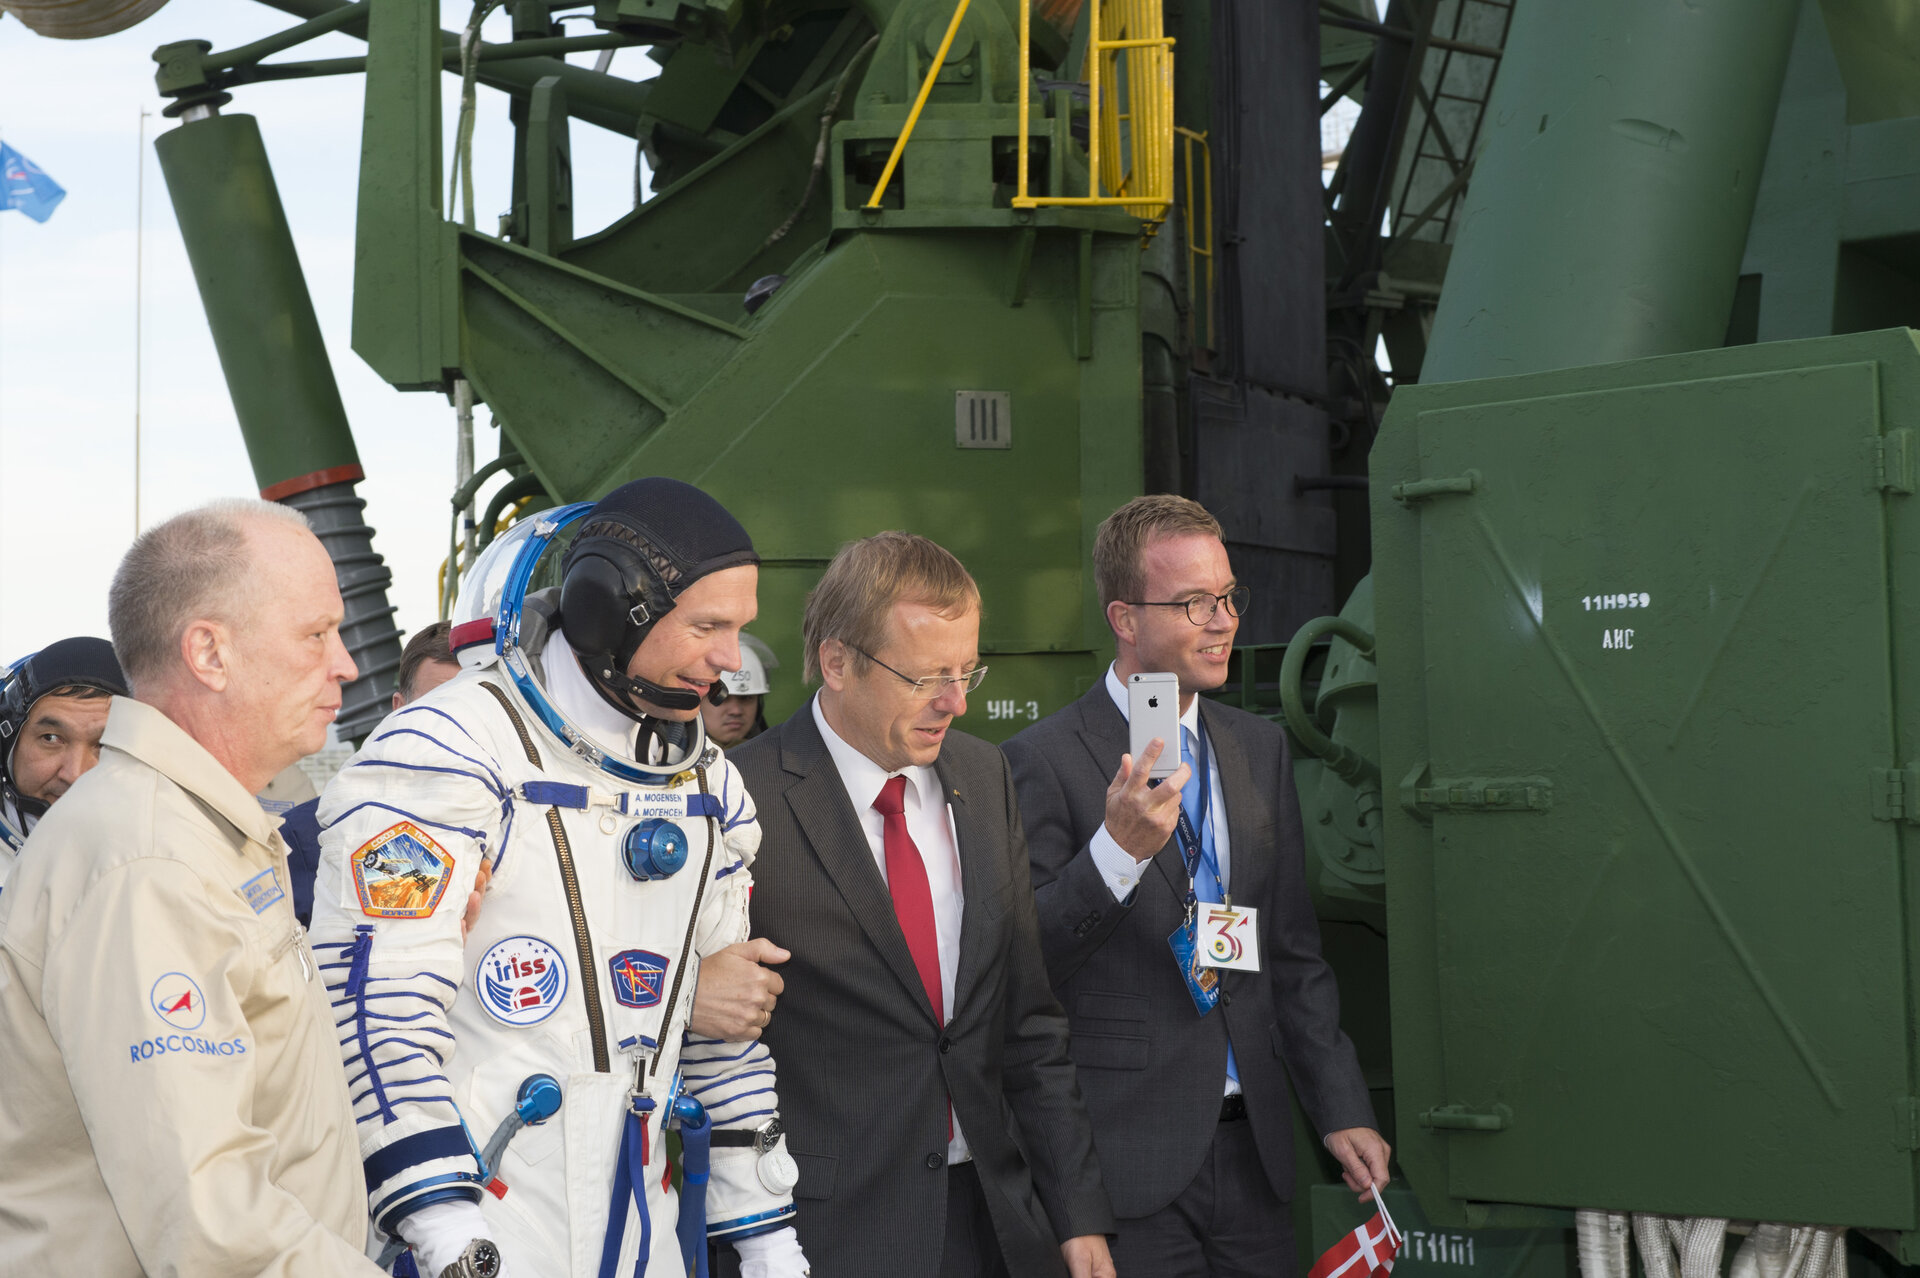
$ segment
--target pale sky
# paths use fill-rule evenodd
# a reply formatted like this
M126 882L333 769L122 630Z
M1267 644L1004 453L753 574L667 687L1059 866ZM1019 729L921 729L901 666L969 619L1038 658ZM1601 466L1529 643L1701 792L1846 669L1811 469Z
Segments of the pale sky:
M151 142L158 131L179 126L161 116L150 53L161 44L199 37L224 50L293 25L296 19L248 0L176 0L146 22L118 35L90 41L43 40L9 17L0 21L0 135L65 187L69 195L45 225L0 211L0 662L8 662L68 634L107 634L104 593L134 530L135 245L144 240L140 517L143 527L214 497L255 494L255 484ZM359 489L395 582L391 597L408 632L436 616L435 577L447 543L454 460L454 411L442 395L397 392L376 377L350 349L350 294L363 79L357 75L244 86L224 111L257 116L367 476ZM576 229L585 235L629 211L635 143L576 120L572 125ZM481 87L475 148L476 222L489 229L507 203L511 166L505 96ZM333 34L273 59L350 56L364 51L364 42ZM140 111L146 110L144 236L136 233ZM481 463L495 455L497 435L483 409L476 414L476 452ZM618 52L614 70L638 76L654 69L643 49ZM447 154L458 110L458 78L443 78ZM464 1L442 4L443 26L457 29L470 9ZM504 40L505 17L497 14L487 34Z

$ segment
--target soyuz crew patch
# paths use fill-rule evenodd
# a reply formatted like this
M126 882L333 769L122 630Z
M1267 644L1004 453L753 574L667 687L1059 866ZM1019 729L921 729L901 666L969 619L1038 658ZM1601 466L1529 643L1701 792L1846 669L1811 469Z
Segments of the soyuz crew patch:
M501 1023L516 1027L532 1026L550 1017L564 999L568 985L567 967L559 951L544 940L526 935L506 937L489 947L476 964L474 987L482 1006Z
M648 1008L661 1003L669 960L665 956L644 950L632 949L619 952L608 960L615 998L620 1005L632 1008Z
M455 859L420 828L409 822L399 822L363 845L351 858L353 878L360 905L366 915L384 918L423 918L433 915L451 880Z

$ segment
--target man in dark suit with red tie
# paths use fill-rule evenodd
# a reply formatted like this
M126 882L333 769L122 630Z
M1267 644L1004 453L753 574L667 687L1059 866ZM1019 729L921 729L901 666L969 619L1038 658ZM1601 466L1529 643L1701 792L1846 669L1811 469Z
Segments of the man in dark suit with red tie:
M816 1273L834 1278L1104 1278L1114 1273L1105 1236L1113 1222L1068 1048L1067 1022L1050 989L1040 949L1025 845L1006 762L993 746L950 729L985 672L978 664L979 592L959 561L929 540L905 533L886 533L844 546L809 599L804 624L808 678L824 683L815 700L732 755L755 798L764 838L754 868L753 933L789 950L784 993L763 1036L780 1062L781 1121L798 1168L799 1234Z

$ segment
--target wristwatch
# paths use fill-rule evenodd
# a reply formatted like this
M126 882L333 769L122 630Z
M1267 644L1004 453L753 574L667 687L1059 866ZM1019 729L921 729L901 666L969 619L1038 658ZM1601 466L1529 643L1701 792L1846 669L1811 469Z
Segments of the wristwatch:
M749 1148L759 1155L765 1155L777 1146L784 1131L784 1126L779 1116L775 1115L757 1128L745 1129L719 1129L712 1132L711 1145L716 1148Z
M488 1239L475 1239L469 1243L456 1260L441 1271L440 1278L497 1278L501 1270L501 1258L496 1246Z

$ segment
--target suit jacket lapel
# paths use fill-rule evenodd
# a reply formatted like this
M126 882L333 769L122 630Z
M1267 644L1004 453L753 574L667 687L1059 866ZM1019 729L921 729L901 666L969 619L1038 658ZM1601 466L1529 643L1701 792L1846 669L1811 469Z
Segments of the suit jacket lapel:
M934 766L951 813L961 874L963 913L953 1003L950 1015L963 1005L993 947L987 943L987 908L993 890L987 876L995 844L978 805L967 802L969 786L964 785L944 753Z
M1228 892L1246 902L1262 900L1263 882L1269 867L1256 852L1252 829L1256 805L1254 782L1246 752L1237 735L1224 722L1226 716L1213 703L1202 700L1201 719L1206 730L1214 767L1219 771L1222 794L1226 801L1227 828L1229 839Z
M890 968L930 1020L933 1016L932 1007L900 927L892 899L846 789L807 706L788 720L782 765L799 778L785 792L788 805L814 853L861 926Z
M1128 724L1107 690L1103 676L1079 702L1084 725L1079 735L1093 757L1103 782L1110 783L1128 746ZM1177 901L1183 901L1189 886L1176 835L1154 858L1154 863Z

